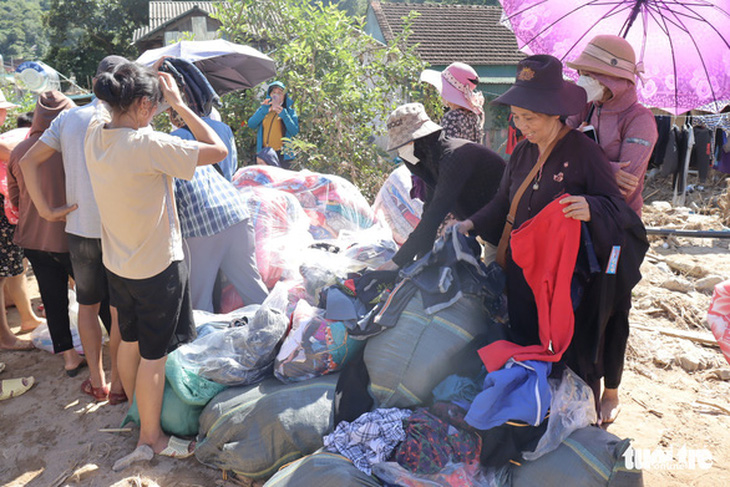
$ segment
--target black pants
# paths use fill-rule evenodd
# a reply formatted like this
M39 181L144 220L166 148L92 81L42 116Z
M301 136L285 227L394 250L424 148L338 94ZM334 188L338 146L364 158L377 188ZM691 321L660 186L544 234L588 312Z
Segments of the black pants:
M28 249L23 251L30 262L39 287L41 298L45 308L47 322L55 354L69 350L73 347L68 308L68 277L73 275L70 257L68 253L57 253Z
M619 387L622 377L627 342L629 334L629 309L617 311L609 318L605 332L604 353L603 357L604 369L604 388L615 389Z

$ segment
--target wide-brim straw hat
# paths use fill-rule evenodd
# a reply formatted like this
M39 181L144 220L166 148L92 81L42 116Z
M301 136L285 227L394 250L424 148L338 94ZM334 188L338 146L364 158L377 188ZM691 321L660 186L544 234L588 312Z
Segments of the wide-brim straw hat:
M8 109L18 107L19 105L8 102L1 90L0 93L0 109Z
M398 107L390 114L387 120L388 140L388 151L394 150L414 140L421 138L438 131L442 130L442 127L432 121L427 114L424 107L421 103L409 103Z
M566 116L578 113L583 109L587 102L586 93L584 89L571 82L564 80L563 75L562 63L555 57L548 55L534 55L526 58L518 63L515 83L503 94L494 100L493 103L520 107L537 113Z
M428 83L434 86L441 95L443 99L458 106L479 114L482 113L482 107L484 100L480 93L475 91L479 78L477 73L472 67L467 64L459 62L454 62L442 71L438 71L430 69L423 70L420 76L420 80Z
M643 70L641 66L637 66L636 62L635 53L631 45L623 37L612 35L600 35L593 38L586 46L579 56L574 61L565 63L572 69L593 72L624 79L636 84L636 78Z

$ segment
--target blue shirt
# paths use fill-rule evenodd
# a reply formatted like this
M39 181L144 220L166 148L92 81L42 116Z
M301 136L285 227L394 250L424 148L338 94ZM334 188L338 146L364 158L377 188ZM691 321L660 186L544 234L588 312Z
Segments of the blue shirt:
M245 220L250 216L245 202L233 184L227 180L211 165L196 167L194 176L190 181L175 179L175 195L183 238L211 236L217 234L233 225ZM192 133L186 127L170 133L183 139L194 140ZM229 142L224 138L224 142L230 150ZM212 126L212 120L203 119Z

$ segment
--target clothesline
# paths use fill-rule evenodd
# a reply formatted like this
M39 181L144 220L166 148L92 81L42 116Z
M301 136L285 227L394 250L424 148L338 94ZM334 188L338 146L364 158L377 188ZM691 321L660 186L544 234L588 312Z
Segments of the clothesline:
M718 127L726 131L730 131L730 113L723 113L721 114L697 115L691 117L693 127L694 126L705 126L714 132Z

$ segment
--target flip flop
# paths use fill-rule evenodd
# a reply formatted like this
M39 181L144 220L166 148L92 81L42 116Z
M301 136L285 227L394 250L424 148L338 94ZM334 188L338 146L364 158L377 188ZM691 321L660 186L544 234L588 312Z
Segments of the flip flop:
M154 456L154 450L148 445L140 445L131 453L116 461L112 467L113 471L117 472L125 469L134 463L142 461L150 461Z
M0 350L5 351L28 351L33 350L36 348L31 341L27 340L22 340L18 339L12 347L0 346Z
M82 359L82 360L75 368L71 369L64 369L67 376L72 378L77 376L81 369L82 369L88 366L86 359Z
M128 402L128 398L125 392L123 391L118 393L109 391L109 404L112 405L116 405Z
M81 391L93 397L96 402L100 402L108 400L109 392L109 386L95 387L91 384L91 379L86 379L81 386Z
M29 377L13 379L8 379L0 381L0 401L9 399L21 395L29 390L34 385L35 381L34 377Z
M4 371L6 366L5 363L1 362L0 363L0 373Z
M160 455L180 459L188 458L193 455L195 446L195 440L184 440L174 436L170 436L168 444L159 454Z

